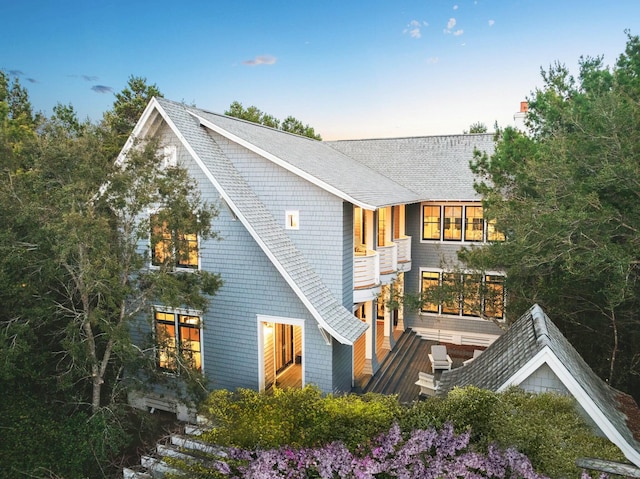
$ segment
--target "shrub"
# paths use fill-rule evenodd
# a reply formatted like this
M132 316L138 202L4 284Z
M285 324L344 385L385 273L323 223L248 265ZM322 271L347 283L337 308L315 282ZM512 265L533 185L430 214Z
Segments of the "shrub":
M247 448L274 448L285 444L298 447L308 447L341 440L349 447L355 447L389 428L400 412L400 405L395 397L372 394L363 395L323 396L317 387L307 386L301 389L276 389L268 394L241 388L233 392L223 390L212 392L201 408L201 413L210 419L215 427L205 435L206 440L217 444Z
M450 423L441 429L415 430L405 438L396 424L387 432L376 437L367 449L352 451L341 442L335 442L315 448L298 448L284 447L265 450L227 449L224 456L209 459L207 467L172 460L173 465L189 472L189 477L208 478L245 477L305 479L310 478L324 478L365 479L401 477L408 479L431 477L507 478L537 479L543 477L535 473L528 459L517 451L509 449L504 451L492 446L485 455L469 450L469 433L456 436Z
M531 394L514 387L503 393L495 393L473 387L453 389L446 398L429 398L406 409L399 420L403 431L417 428L440 427L448 421L452 421L457 432L470 431L471 442L477 450L487 452L492 443L504 448L514 448L526 455L536 470L552 477L576 477L580 471L574 464L578 457L596 457L613 460L625 460L618 448L606 439L596 436L577 411L575 401L569 397L553 394Z

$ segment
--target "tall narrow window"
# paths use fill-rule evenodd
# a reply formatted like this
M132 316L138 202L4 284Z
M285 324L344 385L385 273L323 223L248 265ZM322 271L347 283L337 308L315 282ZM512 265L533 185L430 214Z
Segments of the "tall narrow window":
M421 309L424 312L438 313L439 309L438 302L430 297L436 296L439 286L440 272L424 271L422 273L422 300L423 298Z
M466 316L480 316L481 296L481 275L465 274L463 277L463 297L462 306L463 304L462 314Z
M423 233L422 235L424 240L441 240L441 206L425 205L423 208Z
M501 319L504 315L504 277L496 275L485 275L485 287L483 311L486 316Z
M191 367L200 371L202 367L200 327L200 316L170 312L155 311L156 335L158 346L158 364L160 368L173 371L177 370L178 362L180 358Z
M465 241L483 241L484 227L483 210L482 206L465 206Z
M448 314L460 314L460 296L458 292L459 288L456 279L456 274L452 273L443 273L443 278L442 282L444 299L442 303L442 312Z
M489 220L487 223L487 241L505 241L505 235L496 228L496 220Z
M444 219L443 236L444 240L453 241L460 241L462 238L462 206L444 206Z
M388 208L379 208L378 211L378 246L386 246L387 242L387 230L389 226L390 217L389 213Z
M158 215L151 215L151 246L152 265L156 266L160 266L175 259L176 267L181 268L197 269L199 252L198 247L198 238L196 233L187 233L170 229L166 221L161 221Z

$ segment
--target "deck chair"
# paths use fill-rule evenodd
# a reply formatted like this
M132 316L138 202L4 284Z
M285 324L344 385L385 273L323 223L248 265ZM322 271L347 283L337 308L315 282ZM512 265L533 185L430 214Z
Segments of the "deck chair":
M473 353L473 357L463 361L463 365L465 365L469 364L475 360L483 351L484 350L475 349Z
M432 368L432 373L435 374L436 370L450 370L452 365L452 360L447 353L446 346L442 345L431 345L431 351L428 355Z

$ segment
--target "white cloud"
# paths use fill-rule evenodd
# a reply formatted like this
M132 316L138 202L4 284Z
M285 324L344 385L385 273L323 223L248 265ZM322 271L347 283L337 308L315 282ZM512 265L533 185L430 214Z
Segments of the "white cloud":
M450 30L456 25L456 19L454 18L450 18L447 24L447 29Z
M246 60L242 62L243 64L252 66L259 65L270 65L275 64L277 60L275 57L268 55L263 55L259 56L256 56L254 59L250 60Z
M455 31L451 31L455 26L457 22L455 18L450 18L448 22L447 23L447 27L442 31L446 34L452 34L455 36L459 36L463 34L465 32L461 29L459 29Z
M427 64L435 64L439 62L439 57L431 57L426 60Z
M459 6L458 8L458 5L454 5L453 8L453 10L458 10Z
M454 32L453 33L454 36L459 36L463 34L464 32L464 30L462 29L460 29Z
M419 39L422 35L421 30L422 27L427 27L428 23L424 21L421 22L417 20L412 20L403 31L404 34L409 34L413 38Z
M491 19L491 20L488 21L489 28L490 27L492 27L495 23L495 21Z

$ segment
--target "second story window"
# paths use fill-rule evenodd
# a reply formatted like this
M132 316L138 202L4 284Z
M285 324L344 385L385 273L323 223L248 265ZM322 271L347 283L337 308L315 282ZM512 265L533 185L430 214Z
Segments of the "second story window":
M152 265L159 266L175 260L175 266L179 268L198 269L198 238L196 233L173 230L169 227L166 221L162 221L157 214L151 216L151 249Z
M422 241L470 242L504 241L504 234L497 230L495 220L487 221L484 217L484 210L481 204L479 202L468 204L423 204L422 209Z

